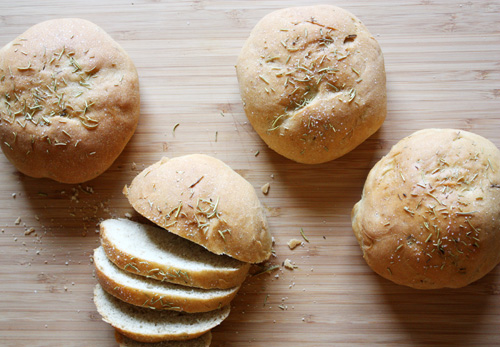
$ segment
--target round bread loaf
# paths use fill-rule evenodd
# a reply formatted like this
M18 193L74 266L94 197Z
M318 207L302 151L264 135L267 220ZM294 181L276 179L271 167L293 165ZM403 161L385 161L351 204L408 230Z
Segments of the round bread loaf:
M267 260L271 254L272 242L263 208L252 185L221 161L207 155L193 154L170 159L165 158L147 168L134 179L129 187L124 187L124 193L135 210L153 222L171 232L196 243L216 254L225 254L243 262L258 263Z
M255 130L271 149L288 158L301 163L314 164L326 162L340 157L353 149L378 130L386 117L386 81L383 55L377 42L364 25L352 13L334 6L323 5L317 6L289 8L270 13L261 20L252 31L239 56L236 68L245 113Z
M449 129L425 129L417 132L399 142L371 169L365 184L362 197L352 210L352 226L368 265L378 274L396 283L420 289L430 289L446 287L456 288L464 286L484 276L500 262L500 151L488 140L478 135L465 131Z
M108 34L91 22L80 19L57 19L36 24L0 50L0 145L5 155L20 172L33 177L47 177L63 183L80 183L94 178L108 169L121 152L135 131L140 111L140 101L138 76L133 63L126 53Z

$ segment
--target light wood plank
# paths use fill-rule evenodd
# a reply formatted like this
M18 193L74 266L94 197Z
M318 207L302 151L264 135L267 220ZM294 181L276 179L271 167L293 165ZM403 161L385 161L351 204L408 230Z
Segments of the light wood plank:
M265 14L281 7L305 4L300 1L101 1L0 1L0 46L7 43L30 26L46 19L75 16L93 20L123 45L136 64L141 80L142 116L135 136L111 169L93 181L80 185L66 185L20 175L2 155L0 161L0 335L3 346L115 346L113 331L98 315L91 300L95 280L90 255L98 243L97 226L100 220L133 212L120 190L141 170L164 156L176 156L198 152L209 154L225 161L253 184L267 209L271 230L276 240L276 265L289 258L299 267L249 279L235 299L230 317L213 332L215 346L349 346L371 344L406 346L437 345L500 345L500 267L469 287L456 290L418 291L395 285L377 276L365 265L350 226L350 210L359 197L368 171L400 138L425 127L452 127L476 132L500 146L500 61L500 1L457 2L452 0L420 1L336 1L362 19L379 41L385 54L388 83L388 117L381 130L352 152L333 162L311 167L290 162L266 148L247 121L241 105L234 67L238 53L253 26ZM290 252L286 244L290 237L299 238L301 226L310 241ZM268 181L271 185L268 196L260 194L260 187ZM36 232L25 237L26 228L34 227ZM93 195L84 192L87 186L93 188ZM174 124L181 123L173 134Z

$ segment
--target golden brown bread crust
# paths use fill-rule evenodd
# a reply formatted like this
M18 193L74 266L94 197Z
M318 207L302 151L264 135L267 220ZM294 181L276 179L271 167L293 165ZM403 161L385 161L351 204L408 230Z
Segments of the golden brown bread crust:
M147 168L134 179L129 187L124 187L124 193L135 210L153 222L175 234L201 245L213 253L227 255L244 262L255 263L263 262L270 257L272 244L267 222L263 209L252 185L220 160L206 155L195 154L169 159L165 158Z
M455 288L462 287L482 277L495 267L500 261L500 151L488 140L478 135L465 131L449 129L425 129L417 132L399 142L371 170L364 186L362 199L355 205L352 214L352 226L368 265L380 275L396 283L420 289L429 289L447 287Z
M0 50L0 144L5 155L20 172L33 177L46 177L65 183L78 183L92 179L108 169L121 152L134 132L138 121L140 102L138 76L134 64L123 49L106 33L93 23L80 19L55 19L35 25Z
M349 12L334 6L323 5L317 6L288 8L273 12L264 17L253 29L240 54L236 68L244 110L253 127L270 148L288 158L301 163L314 164L326 162L340 157L353 149L378 130L386 117L386 81L383 55L377 42L360 20Z
M165 265L166 264L150 261L144 261L114 246L106 236L101 224L101 244L104 249L109 260L121 269L136 274L159 280L187 286L209 289L214 288L226 289L238 286L245 280L249 270L249 264L242 264L240 268L235 271L218 271L214 270L208 271L204 270L198 271L191 271L188 273L181 271L177 268Z

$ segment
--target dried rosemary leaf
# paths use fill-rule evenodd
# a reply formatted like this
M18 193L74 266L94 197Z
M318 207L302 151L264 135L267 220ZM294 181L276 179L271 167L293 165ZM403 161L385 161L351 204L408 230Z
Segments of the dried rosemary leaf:
M308 238L306 236L303 230L303 228L300 228L300 232L302 237L303 237L306 242L310 242Z

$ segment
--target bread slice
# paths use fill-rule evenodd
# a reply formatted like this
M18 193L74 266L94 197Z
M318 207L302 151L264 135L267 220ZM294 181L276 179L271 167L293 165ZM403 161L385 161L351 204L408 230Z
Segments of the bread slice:
M125 336L121 334L117 331L115 331L115 337L120 347L209 347L212 339L212 336L210 331L204 334L197 338L183 341L165 341L154 343L147 343L136 341Z
M94 262L96 269L96 274L100 284L107 292L124 301L134 305L141 306L163 310L165 309L192 313L195 312L204 312L211 311L229 304L236 294L239 287L227 289L205 289L188 287L147 278L120 269L111 262L107 257L103 248L101 247L94 250Z
M213 254L202 247L158 227L139 223L124 219L110 219L100 223L101 243L108 257L115 265L124 270L137 274L163 281L194 287L209 289L216 288L225 289L237 287L244 281L248 272L250 265L227 256Z
M94 302L98 311L106 322L110 324L121 333L128 337L141 342L158 342L168 340L186 340L195 338L202 335L221 323L229 315L230 309L229 305L222 307L224 308L202 313L184 313L168 310L153 310L149 308L140 307L126 303L108 293L98 284L97 284L94 290Z

